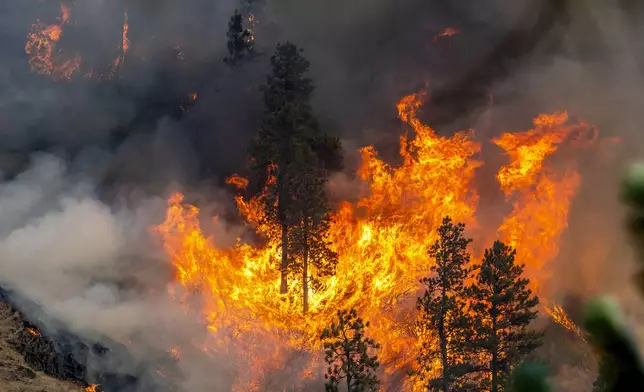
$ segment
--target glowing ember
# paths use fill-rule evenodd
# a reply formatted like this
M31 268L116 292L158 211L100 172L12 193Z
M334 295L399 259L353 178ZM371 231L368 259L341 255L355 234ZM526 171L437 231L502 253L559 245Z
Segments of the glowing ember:
M34 336L41 336L41 334L37 329L31 328L26 328L26 330Z
M58 42L62 36L63 32L63 26L69 23L70 13L69 6L63 3L60 7L61 9L61 15L58 23L47 25L38 20L33 24L25 45L25 51L29 56L29 62L31 69L41 74L51 76L52 78L62 80L71 78L73 74L80 66L81 60L79 56L65 57L60 49L56 50Z
M129 19L128 15L127 8L125 8L124 15L124 21L122 31L122 50L123 54L125 54L129 51L130 42L128 37L129 25L128 19Z
M354 308L372 324L369 332L382 346L379 356L385 372L383 376L386 389L389 375L411 369L420 344L413 307L419 287L418 281L429 269L427 251L436 239L435 229L447 215L471 228L476 227L477 194L473 186L475 171L482 163L475 159L481 148L470 131L457 133L450 137L439 136L417 118L417 111L422 105L425 93L404 97L398 104L399 117L413 130L413 137L400 137L401 165L394 168L380 159L372 145L360 150L362 158L357 174L368 189L357 202L339 202L330 231L329 239L339 259L335 276L323 279L323 288L310 294L310 312L302 314L301 277L290 276L288 294L280 294L279 283L280 237L278 228L267 222L260 202L264 194L248 200L236 197L239 212L266 241L261 247L240 242L231 249L219 249L200 230L197 207L183 204L183 196L177 193L170 198L165 223L155 228L176 268L176 280L181 283L184 291L172 293L179 300L199 292L203 301L203 313L212 335L204 349L232 354L238 361L230 366L239 376L234 390L255 391L272 372L287 366L300 374L319 375L319 331L330 323L339 307ZM499 171L498 178L502 189L513 204L513 210L498 230L499 237L518 249L518 261L527 264L526 272L537 288L547 276L542 268L558 255L557 242L567 223L568 209L580 178L571 165L562 172L550 168L544 160L571 136L583 134L589 128L586 124L567 125L567 114L536 117L535 129L522 133L506 134L493 141L507 152L510 162ZM248 180L234 175L227 181L241 189L246 188ZM404 390L416 390L412 379ZM298 361L291 361L293 353L298 353ZM433 339L432 335L425 334L424 339Z
M460 33L460 30L456 28L452 27L446 27L442 32L438 34L433 37L433 41L436 42L443 38L445 38L453 36Z
M180 359L180 352L178 347L172 347L169 351L171 355L175 361L179 361Z

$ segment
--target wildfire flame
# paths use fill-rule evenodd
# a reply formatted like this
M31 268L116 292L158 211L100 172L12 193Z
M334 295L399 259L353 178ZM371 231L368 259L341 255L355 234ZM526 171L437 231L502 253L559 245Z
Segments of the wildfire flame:
M181 301L195 292L203 295L203 312L212 336L205 349L235 354L239 362L230 366L240 369L235 390L256 391L271 372L282 368L296 351L302 373L313 377L320 369L318 332L330 323L338 307L355 307L371 324L370 333L382 346L378 355L384 368L385 387L389 375L411 369L420 345L413 308L421 277L426 276L430 267L427 251L437 238L435 231L445 215L476 229L477 193L473 186L475 171L482 163L476 159L481 148L471 131L459 132L450 137L440 136L417 118L417 110L422 106L425 92L404 97L397 105L400 119L411 127L414 136L403 135L400 139L401 164L394 168L379 158L373 145L360 149L362 159L357 174L367 188L358 201L338 203L328 239L339 256L336 275L323 280L323 289L309 292L310 310L305 316L302 311L301 277L290 276L288 294L280 295L278 267L280 258L279 228L267 223L261 206L262 194L248 200L238 195L236 199L239 212L267 241L259 247L239 241L232 249L219 249L200 230L197 207L183 203L183 194L171 196L165 222L155 228L173 262L181 289L171 291ZM519 262L526 264L526 273L535 282L532 288L540 294L541 284L548 276L545 268L557 255L559 238L566 226L568 209L579 183L579 176L571 163L562 172L547 165L545 159L566 141L592 129L584 123L569 124L566 113L537 116L534 129L520 133L507 133L492 141L506 151L510 162L500 169L497 178L513 209L498 230L499 237L518 249ZM241 189L248 185L248 180L234 175L227 181ZM553 319L563 320L563 311L555 305ZM404 390L417 390L411 381ZM572 330L574 323L559 323Z
M26 330L34 336L39 337L37 336L41 336L41 332L36 329L32 328L26 328Z
M520 133L507 133L492 141L505 150L511 162L503 167L496 176L508 200L513 202L513 210L498 230L499 237L509 245L519 250L518 261L526 265L526 274L531 278L532 290L539 292L540 284L549 277L548 272L544 267L559 254L558 242L561 235L567 226L569 206L580 184L580 177L573 164L569 163L562 170L556 171L551 168L544 168L544 160L556 151L559 145L570 139L581 141L584 135L590 134L595 129L584 123L568 124L568 114L564 112L551 115L540 115L534 119L534 129Z
M81 59L79 56L65 57L61 49L57 50L57 44L63 34L63 27L70 22L70 7L63 3L60 5L61 13L58 23L46 25L38 19L32 26L25 45L25 51L29 56L29 63L32 70L41 74L50 76L55 79L60 80L66 80L70 79L75 71L80 67Z
M119 72L125 61L125 57L129 49L130 45L130 41L128 37L129 27L129 19L127 7L124 10L122 31L121 38L121 42L118 54L109 70L108 77L111 78L115 77Z
M553 321L554 321L566 329L573 332L577 335L586 343L586 338L579 327L571 320L560 305L555 304L552 308L547 307L545 308L546 312L550 315Z
M84 390L86 392L96 392L97 390L96 388L101 384L92 384L92 385L85 387Z

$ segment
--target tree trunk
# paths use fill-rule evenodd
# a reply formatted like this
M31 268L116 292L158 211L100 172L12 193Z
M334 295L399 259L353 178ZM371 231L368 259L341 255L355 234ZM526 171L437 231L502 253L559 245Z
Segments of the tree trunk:
M308 231L309 229L308 218L305 218L304 225L304 240L303 263L303 299L303 312L307 314L309 305L308 300L308 258L309 254Z
M497 314L496 305L492 305L491 311L492 321L492 346L491 375L491 379L492 387L491 392L498 392L498 352L497 329Z
M287 279L288 257L288 226L284 223L280 226L282 226L282 240L281 238L282 246L282 250L281 273L280 292L283 294L287 293Z
M443 288L442 293L442 306L438 329L441 353L442 371L442 386L443 392L449 392L449 375L448 373L449 369L447 351L447 343L445 331L445 316L446 294L445 288Z
M347 391L349 392L353 392L351 391L352 377L352 372L353 368L351 358L349 353L347 357L348 358L349 358L347 362L347 372L346 376L347 384Z

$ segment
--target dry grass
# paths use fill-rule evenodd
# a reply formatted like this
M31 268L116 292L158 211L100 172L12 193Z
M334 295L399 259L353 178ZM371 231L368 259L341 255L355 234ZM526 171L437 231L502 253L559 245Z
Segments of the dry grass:
M25 362L24 357L15 350L16 345L29 344L31 339L35 345L40 339L25 329L18 315L4 302L0 302L0 392L82 392L84 388L69 382L65 382L51 377L41 372L33 370Z

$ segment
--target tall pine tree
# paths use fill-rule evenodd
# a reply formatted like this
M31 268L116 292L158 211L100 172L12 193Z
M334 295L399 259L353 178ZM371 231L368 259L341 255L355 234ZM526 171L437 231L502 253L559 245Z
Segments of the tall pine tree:
M491 248L486 250L482 263L478 268L476 282L469 288L474 322L475 337L473 343L476 352L484 356L483 371L480 375L480 390L495 392L503 391L509 374L518 363L541 344L542 333L528 330L528 326L538 315L536 308L539 302L528 287L529 280L523 277L523 266L515 263L516 251L501 242L496 241Z
M326 382L325 386L327 392L339 392L341 383L346 383L346 392L377 392L380 383L375 373L379 366L377 355L371 353L379 348L378 344L372 339L365 336L365 329L370 325L358 317L355 309L337 311L338 323L333 322L329 327L323 330L321 338L324 343L325 355L325 360L328 366L325 376Z
M306 77L310 64L301 54L301 50L291 43L278 44L275 54L271 58L272 71L267 80L267 84L262 88L265 108L260 129L250 148L251 166L261 182L267 185L267 197L263 199L267 217L280 226L282 258L280 292L286 293L289 268L297 256L307 261L326 259L332 265L334 256L323 241L328 223L329 211L324 192L324 186L329 172L340 168L342 164L339 139L324 134L312 112L310 101L314 88L310 79ZM268 173L275 175L275 181L268 181ZM308 277L308 264L301 269ZM324 263L319 262L320 272L325 270ZM309 291L305 287L305 297Z
M330 249L330 244L327 237L330 222L331 210L325 192L325 187L327 180L327 171L319 161L310 144L301 141L295 144L296 160L300 165L295 173L295 200L297 215L297 222L294 226L290 238L290 270L302 273L303 291L303 311L307 313L309 306L309 282L314 291L321 288L320 277L333 275L339 256ZM314 274L310 274L311 266L314 270Z
M464 224L454 224L450 218L446 216L438 230L439 238L429 251L429 255L435 262L431 269L434 274L421 280L426 287L424 294L417 300L417 308L420 312L419 329L438 334L438 345L433 342L424 344L418 359L421 375L435 374L433 367L436 362L440 363L440 376L427 379L429 390L446 392L465 386L464 376L471 371L471 365L468 361L468 343L466 339L470 334L470 322L468 318L465 298L466 290L465 282L472 270L469 266L470 256L466 249L472 240L464 237Z
M237 10L235 10L229 21L227 34L228 40L227 44L228 56L224 58L224 62L232 66L236 65L237 62L247 56L253 53L254 49L254 37L251 30L243 27L243 18L241 13Z

